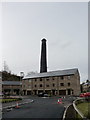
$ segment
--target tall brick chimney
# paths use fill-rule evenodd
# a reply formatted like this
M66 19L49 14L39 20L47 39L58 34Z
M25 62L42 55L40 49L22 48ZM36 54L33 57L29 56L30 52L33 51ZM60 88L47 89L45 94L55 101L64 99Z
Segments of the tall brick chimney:
M47 63L46 50L46 39L42 39L41 41L42 41L41 51L41 55L40 68L40 73L45 72L47 72Z

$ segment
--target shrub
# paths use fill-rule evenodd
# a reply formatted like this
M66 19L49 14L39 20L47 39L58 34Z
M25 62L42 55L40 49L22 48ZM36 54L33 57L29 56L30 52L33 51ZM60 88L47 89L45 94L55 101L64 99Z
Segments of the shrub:
M15 101L22 100L22 98L18 98L12 99L13 98L9 99L2 99L1 102L4 103L11 102Z

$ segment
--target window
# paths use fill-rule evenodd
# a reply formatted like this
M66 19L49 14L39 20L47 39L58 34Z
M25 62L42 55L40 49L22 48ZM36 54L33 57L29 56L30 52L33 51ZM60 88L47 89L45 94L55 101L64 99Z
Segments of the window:
M60 83L61 86L64 86L64 83Z
M46 85L46 87L49 87L49 85Z
M45 79L48 81L49 81L49 78Z
M72 94L74 94L74 90L72 90Z
M31 82L30 78L29 81L30 82Z
M70 86L70 83L68 83L68 86Z
M70 79L70 76L67 76L68 79Z
M42 84L40 84L40 87L42 87Z
M30 84L28 87L31 88Z
M64 76L61 76L61 79L64 79Z
M52 80L55 80L53 76Z
M53 82L53 87L55 87L55 84Z
M35 83L37 80L38 79L35 79Z
M40 81L42 81L42 78L40 78Z
M34 86L37 87L37 85Z

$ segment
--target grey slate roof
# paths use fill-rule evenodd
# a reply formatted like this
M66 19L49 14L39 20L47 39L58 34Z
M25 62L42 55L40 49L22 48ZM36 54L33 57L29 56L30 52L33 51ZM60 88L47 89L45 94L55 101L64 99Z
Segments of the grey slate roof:
M72 69L62 70L47 72L41 73L37 73L25 76L23 79L35 78L48 77L53 76L51 77L55 76L59 76L68 75L73 75L74 74L79 70L76 68Z
M2 81L2 85L20 85L23 84L19 81Z

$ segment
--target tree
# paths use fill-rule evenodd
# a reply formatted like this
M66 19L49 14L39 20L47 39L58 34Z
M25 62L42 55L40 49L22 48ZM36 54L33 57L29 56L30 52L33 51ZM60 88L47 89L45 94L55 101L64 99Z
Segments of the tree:
M8 64L7 66L6 61L4 61L3 71L5 71L9 73L11 73L11 71L9 69Z
M90 82L90 80L87 79L86 82L88 85Z
M2 71L2 81L20 81L20 76L15 75L7 72L8 71Z
M35 71L31 71L26 74L29 75L36 74L37 72L38 71L33 72Z

